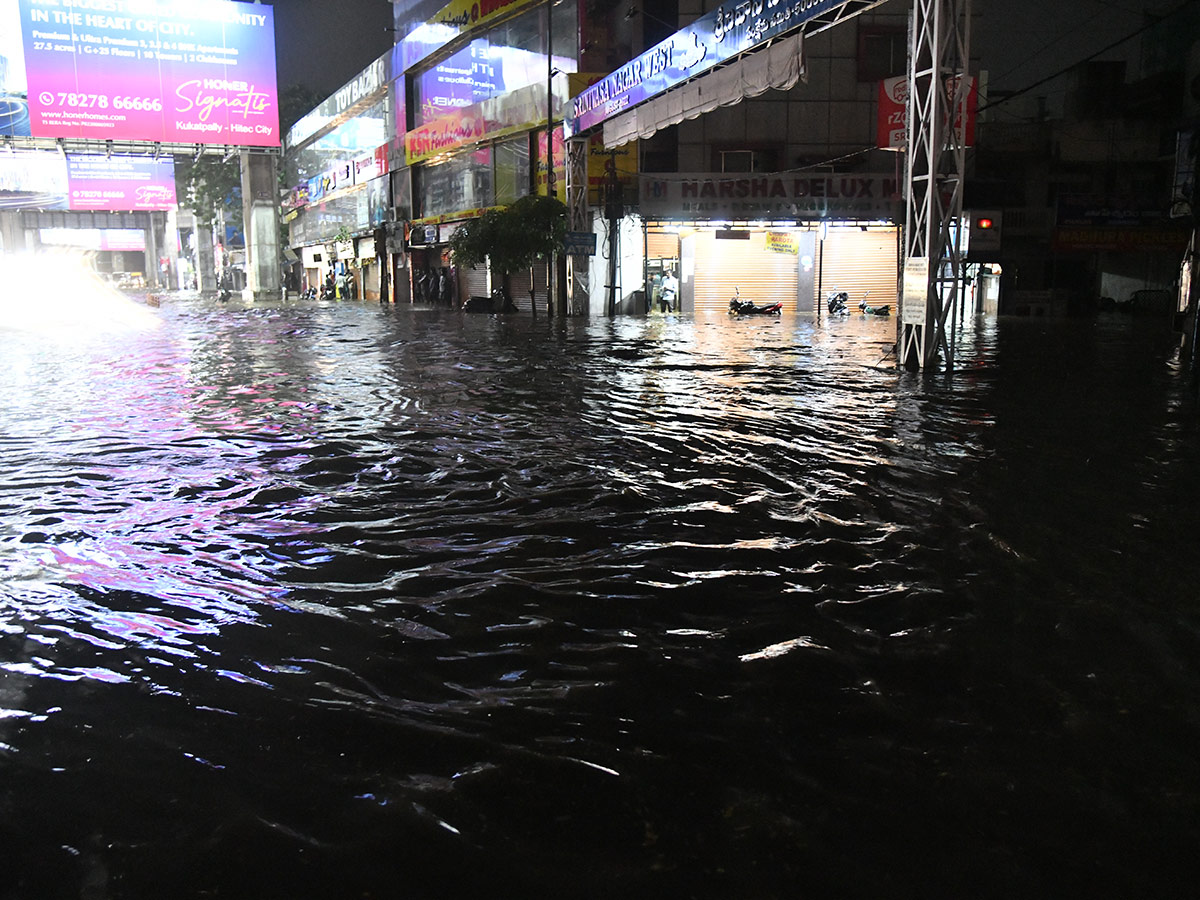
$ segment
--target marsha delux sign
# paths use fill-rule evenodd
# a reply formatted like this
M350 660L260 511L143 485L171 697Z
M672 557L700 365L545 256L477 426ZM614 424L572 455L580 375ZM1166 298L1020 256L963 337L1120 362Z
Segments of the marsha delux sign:
M895 220L900 213L899 183L895 176L878 174L809 175L794 174L723 176L699 174L658 178L644 175L640 180L640 213L648 219L807 219L838 218L872 220Z

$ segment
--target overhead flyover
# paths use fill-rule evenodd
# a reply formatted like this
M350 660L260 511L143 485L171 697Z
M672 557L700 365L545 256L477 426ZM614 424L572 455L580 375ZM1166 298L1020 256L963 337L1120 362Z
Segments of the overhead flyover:
M789 89L803 74L803 37L832 28L888 1L872 0L730 0L687 25L571 99L563 125L568 142L568 204L571 230L590 229L586 174L588 137L602 127L606 146L613 147L770 89ZM909 49L908 148L906 170L904 268L906 285L898 321L898 360L911 367L927 367L943 349L948 367L954 363L944 333L962 276L956 224L961 215L964 154L949 125L956 110L965 112L970 0L912 0ZM586 293L587 258L572 258L572 306L581 310Z

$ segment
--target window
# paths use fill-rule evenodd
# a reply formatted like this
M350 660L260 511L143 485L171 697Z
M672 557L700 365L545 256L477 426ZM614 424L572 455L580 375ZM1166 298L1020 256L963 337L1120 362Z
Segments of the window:
M907 70L908 38L907 29L901 26L860 25L858 34L857 78L859 82L872 82L895 76L904 75Z
M714 149L714 168L717 172L726 173L746 173L775 171L777 152L771 149L759 149Z

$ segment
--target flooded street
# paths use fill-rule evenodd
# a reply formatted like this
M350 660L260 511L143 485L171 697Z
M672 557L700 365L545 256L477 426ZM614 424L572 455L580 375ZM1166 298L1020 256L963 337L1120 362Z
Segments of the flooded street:
M1168 334L1140 319L1005 320L969 325L959 340L960 372L925 379L894 368L895 321L866 318L535 320L363 303L244 305L177 296L142 318L107 327L0 328L0 898L603 898L1194 897L1200 829L1200 439L1197 410Z

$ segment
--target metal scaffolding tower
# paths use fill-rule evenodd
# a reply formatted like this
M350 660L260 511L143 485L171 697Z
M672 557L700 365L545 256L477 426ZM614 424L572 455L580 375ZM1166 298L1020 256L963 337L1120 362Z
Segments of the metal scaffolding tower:
M953 311L962 277L961 224L965 159L964 133L969 85L966 69L969 62L970 0L914 0L910 28L908 122L905 192L907 210L904 233L903 286L898 324L898 361L910 369L929 368L942 353L947 371L953 368L953 341L947 341L947 322L953 327Z

